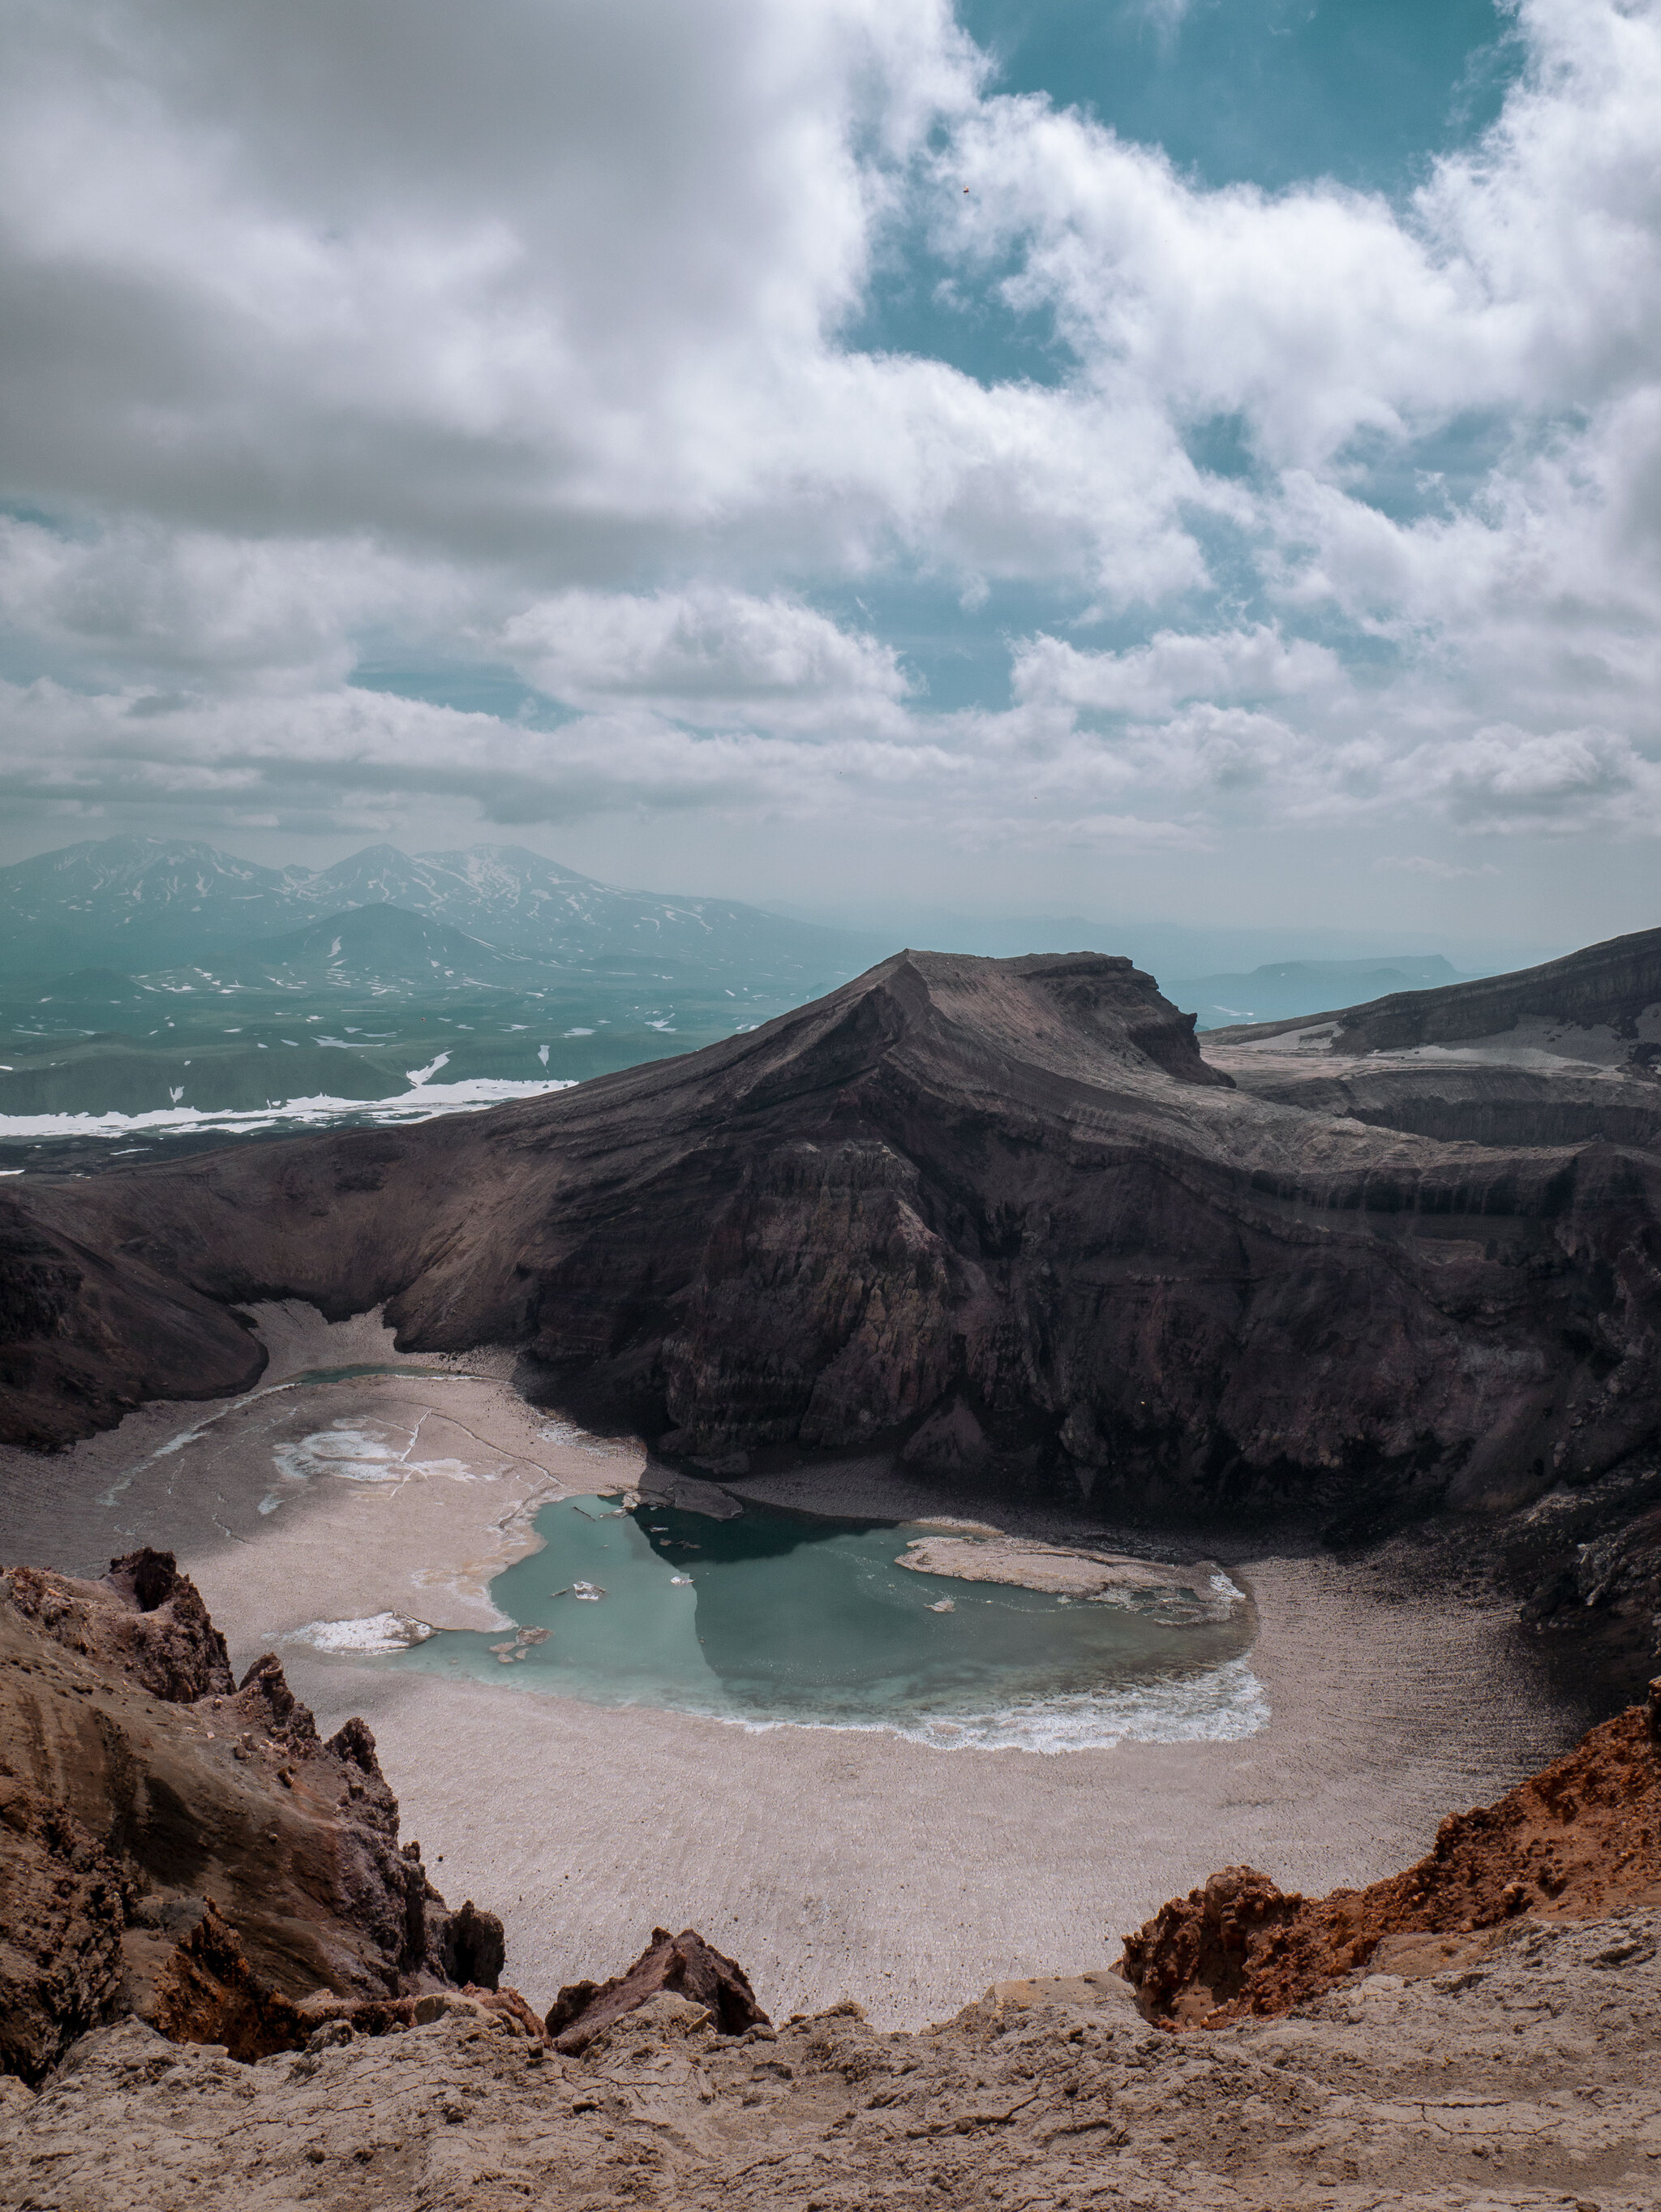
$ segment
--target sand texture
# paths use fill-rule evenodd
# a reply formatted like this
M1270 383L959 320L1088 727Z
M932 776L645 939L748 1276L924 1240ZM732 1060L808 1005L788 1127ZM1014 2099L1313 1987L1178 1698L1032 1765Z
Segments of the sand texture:
M693 1926L746 1966L766 2007L785 2014L854 1996L882 2027L918 2027L1001 1978L1106 1967L1124 1934L1217 1866L1246 1860L1307 1893L1371 1881L1420 1856L1448 1809L1493 1798L1576 1735L1578 1720L1528 1686L1526 1652L1502 1613L1441 1596L1388 1601L1368 1571L1306 1558L1258 1556L1228 1566L1256 1606L1260 1633L1249 1661L1267 1697L1267 1726L1240 1741L1137 1742L1067 1754L937 1750L876 1730L743 1727L644 1708L604 1709L521 1688L512 1668L500 1686L389 1662L329 1656L294 1638L307 1625L395 1613L458 1626L496 1626L488 1580L536 1540L530 1519L544 1499L631 1482L641 1455L549 1419L516 1397L502 1357L399 1359L371 1319L330 1328L293 1308L259 1316L274 1357L261 1387L242 1401L143 1409L112 1433L48 1458L10 1455L0 1508L0 1557L84 1571L143 1540L176 1550L227 1635L235 1668L274 1648L326 1735L354 1712L368 1718L404 1818L446 1893L487 1901L506 1923L509 1977L543 2004L562 1983L625 1967L654 1925ZM864 1510L876 1473L857 1462L821 1479L826 1510ZM328 1472L327 1440L350 1432L372 1480ZM806 1504L810 1478L734 1485ZM1102 1534L1049 1520L1023 1532L1058 1544ZM912 1483L904 1510L939 1516L942 1493ZM385 1370L316 1382L300 1376L355 1366ZM283 1479L279 1465L308 1451L314 1473Z
M504 1625L487 1593L490 1579L535 1546L534 1514L547 1501L633 1482L644 1463L639 1448L593 1439L530 1407L512 1389L513 1355L494 1348L468 1354L400 1355L378 1314L329 1325L310 1307L294 1302L250 1309L271 1356L254 1390L216 1403L160 1402L130 1415L118 1428L49 1456L0 1448L0 1527L5 1559L97 1574L112 1557L146 1542L189 1559L211 1610L233 1623L239 1648L265 1648L304 1622L393 1614L439 1627L489 1629Z

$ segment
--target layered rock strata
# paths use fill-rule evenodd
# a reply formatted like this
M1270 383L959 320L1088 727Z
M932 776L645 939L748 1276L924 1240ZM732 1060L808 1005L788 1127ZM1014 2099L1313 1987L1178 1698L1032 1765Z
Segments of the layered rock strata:
M757 1449L840 1450L888 1443L945 1481L1065 1482L1110 1515L1320 1512L1354 1531L1441 1503L1490 1511L1597 1480L1654 1444L1661 1408L1661 1153L1606 1138L1530 1146L1452 1143L1254 1094L1200 1055L1191 1027L1129 963L1088 954L1001 962L909 953L751 1036L544 1098L418 1127L312 1137L57 1182L30 1178L0 1194L0 1372L8 1435L45 1444L113 1420L139 1397L246 1388L262 1357L237 1308L253 1298L306 1297L335 1317L385 1303L406 1349L523 1346L549 1396L595 1419L635 1425L671 1455L728 1470Z

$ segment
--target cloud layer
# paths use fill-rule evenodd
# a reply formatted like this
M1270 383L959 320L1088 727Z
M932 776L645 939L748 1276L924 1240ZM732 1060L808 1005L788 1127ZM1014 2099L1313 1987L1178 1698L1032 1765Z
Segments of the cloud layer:
M1284 192L1204 188L1077 110L1007 94L940 0L290 0L0 4L10 64L0 87L1 600L6 647L0 778L15 822L384 830L433 802L551 829L663 811L787 826L812 847L922 830L950 852L1227 852L1232 837L1288 823L1393 842L1651 838L1661 831L1661 11L1649 0L1520 0L1524 67L1497 125L1396 203L1314 180ZM1049 381L985 381L941 359L851 343L880 270L935 287L935 310L1048 335ZM908 609L924 593L978 639L979 696L944 701ZM367 666L482 671L521 693L519 711L468 711L356 673ZM1383 857L1380 883L1477 878L1497 863L1473 842L1468 858Z

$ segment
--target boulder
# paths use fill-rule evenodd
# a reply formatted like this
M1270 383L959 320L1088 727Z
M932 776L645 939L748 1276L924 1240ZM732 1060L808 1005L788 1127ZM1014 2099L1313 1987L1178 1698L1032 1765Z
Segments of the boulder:
M580 2055L597 2036L664 1991L702 2008L718 2032L734 2036L753 2027L771 2027L742 1968L705 1942L696 1931L688 1928L676 1936L655 1927L649 1945L625 1973L600 1984L587 1980L562 1988L548 2014L544 2027L558 2050L567 2055Z

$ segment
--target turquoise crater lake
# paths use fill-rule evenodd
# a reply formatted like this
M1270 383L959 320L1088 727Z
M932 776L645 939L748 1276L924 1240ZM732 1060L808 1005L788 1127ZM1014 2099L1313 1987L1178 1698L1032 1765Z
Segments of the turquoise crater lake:
M463 1674L605 1705L667 1707L757 1728L787 1724L886 1729L941 1747L1081 1749L1122 1741L1244 1737L1266 1723L1267 1705L1246 1658L1255 1626L1247 1598L1215 1567L1173 1570L1164 1595L1134 1589L1108 1601L912 1570L896 1563L911 1545L943 1526L836 1519L754 1505L725 1522L646 1504L631 1508L592 1497L547 1505L536 1521L543 1547L494 1578L490 1595L513 1626L489 1634L442 1631L397 1654L391 1664Z

